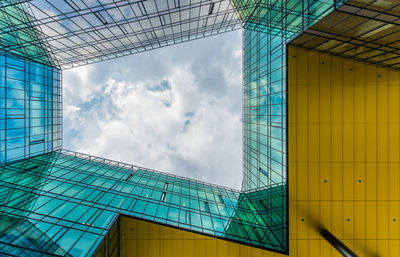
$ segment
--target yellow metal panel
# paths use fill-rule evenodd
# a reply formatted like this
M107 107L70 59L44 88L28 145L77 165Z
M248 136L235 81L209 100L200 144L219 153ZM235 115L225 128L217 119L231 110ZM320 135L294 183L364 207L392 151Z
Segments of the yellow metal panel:
M297 87L297 96L296 107L297 115L296 115L298 123L308 123L308 118L307 114L308 114L307 102L305 102L305 99L308 99L308 62L308 52L303 50L298 50L297 55L297 60L296 64L299 69L301 66L301 70L297 69L296 77Z
M365 122L363 123L356 123L355 126L355 130L354 141L355 139L354 145L355 157L355 161L364 162L366 158L366 148L365 143L366 131L366 127Z
M332 200L342 200L343 198L343 192L342 188L343 184L343 164L340 162L335 162L333 163L332 164L332 171L331 175L332 179Z
M389 122L392 123L399 123L400 121L400 96L399 87L400 83L399 78L400 73L398 72L393 71L389 71L388 76L388 81L389 99L388 103L389 105L388 109L389 115Z
M340 239L343 238L343 201L332 201L332 222L331 233Z
M358 256L365 256L366 254L366 240L364 239L356 239L355 242L354 250L352 250L358 254Z
M360 200L364 201L366 198L366 191L365 174L366 166L365 162L356 162L355 165L355 175L354 179L355 195L355 200Z
M389 240L389 256L397 257L400 256L400 241L398 240Z
M205 241L205 247L206 253L204 254L208 257L217 257L217 240L213 239L208 239L206 240Z
M365 84L365 73L366 65L362 63L358 62L355 62L354 65L354 113L355 111L354 122L357 123L365 123L365 89L366 91Z
M385 257L389 257L389 241L387 240L378 240L377 243L378 248L377 255L380 256Z
M123 256L130 257L134 257L141 256L137 254L138 249L137 244L137 240L123 240L121 241L126 242L125 244L126 246L125 251L121 251L121 255Z
M308 239L320 239L320 235L318 230L317 228L320 222L319 207L319 201L308 201L309 205L308 214L309 212L308 218L305 222L309 229L308 230ZM310 250L311 252L311 247Z
M391 162L393 163L389 163L389 183L388 187L389 193L389 200L395 201L399 201L400 199L400 186L399 188L400 180L400 173L399 175L400 166L399 162Z
M298 218L297 209L298 211L297 205L297 201L289 201L289 224L292 224L290 225L289 226L289 239L296 239L298 238L297 233L297 222ZM294 224L296 225L293 225Z
M377 79L376 77L377 85L377 120L378 124L382 123L386 123L387 125L388 119L388 113L389 115L388 108L389 101L388 90L388 69L378 68L377 71Z
M321 123L320 126L320 133L319 133L311 134L317 136L319 134L320 138L320 157L321 157L319 161L324 162L330 162L331 160L331 149L332 151L331 142L332 138L331 137L331 125L329 124Z
M355 201L354 206L355 207L354 212L354 230L355 234L354 235L356 239L364 239L366 238L365 233L366 233L365 229L366 225L365 212L366 210L365 201Z
M355 173L354 175L355 169L354 165L355 166L353 162L344 162L343 165L343 200L347 201L348 200L353 200L354 198L354 189L355 185L354 181Z
M218 239L217 242L217 251L218 257L229 257L229 248L228 241L226 241Z
M181 239L172 239L171 242L171 252L173 257L184 257L187 255L183 255L183 240Z
M332 231L332 202L330 201L321 201L319 202L320 206L320 221L319 225L324 228L330 231Z
M331 169L332 167L332 163L330 162L321 162L319 166L320 170L320 172L319 183L314 186L316 187L320 186L320 192L319 192L321 201L322 200L331 200L332 198L332 173Z
M182 248L183 256L188 257L192 257L196 256L194 254L195 244L194 239L183 239L182 242Z
M297 213L298 213L296 222L297 224L297 238L300 239L307 239L308 237L309 226L308 207L309 202L307 201L297 201Z
M345 59L343 59L343 122L344 124L349 123L354 123L354 65L353 61Z
M289 201L292 201L297 199L297 166L295 162L291 162L289 163L288 172L290 179L291 186L289 188ZM290 150L289 152L289 156L291 154ZM289 139L290 141L290 136Z
M377 239L377 202L375 201L366 201L366 224L368 224L368 226L366 226L366 238L369 239L373 239L371 240Z
M325 240L321 240L319 241L320 245L320 252L319 256L329 257L332 256L332 248L329 243Z
M241 257L250 256L251 256L252 252L251 249L252 248L246 245L240 245L239 252Z
M172 241L173 240L164 238L160 240L160 256L165 257L175 257L175 255L172 255Z
M229 257L238 257L240 256L240 252L239 247L240 247L239 245L232 242L228 242L228 245Z
M308 126L308 149L309 149L307 154L308 156L308 161L313 162L317 162L320 158L320 145L319 138L320 130L319 123L309 123ZM323 149L321 149L321 154L327 152L322 152ZM330 157L330 151L329 153L329 159ZM300 144L299 147L301 147Z
M296 183L289 183L290 200L289 205L289 229L291 233L290 256L341 256L329 246L324 247L321 239L316 247L312 239L318 240L315 227L319 225L327 228L361 256L372 256L379 253L383 256L398 256L399 240L392 244L388 238L399 238L400 223L399 219L400 197L400 104L399 73L371 65L313 52L304 49L289 47L289 53L296 53L296 59L288 61L289 128L289 175L294 174ZM316 114L319 114L319 123L316 127ZM296 108L290 108L291 100ZM318 86L314 81L319 76ZM319 171L315 170L318 162Z
M378 200L388 200L389 194L389 190L388 184L389 186L388 175L388 168L389 170L388 162L378 162L377 169L378 176L377 176L378 196Z
M316 72L308 73L308 81L307 85L308 89L308 102L307 100L308 106L308 121L306 121L310 124L319 124L319 112L320 108L319 103L319 89L320 91L319 82L319 54L315 52L308 52L308 70L312 70Z
M333 56L331 60L332 60L331 69L331 97L332 111L332 115L331 120L332 124L341 124L343 120L343 96L342 98L343 92L343 76L342 59L337 57Z
M152 223L148 223L148 231L149 239L160 239L160 228L160 227L162 227L157 224Z
M320 182L319 184L320 178L320 170L319 163L315 162L310 162L308 166L309 166L309 185L314 185L313 187L309 187L308 194L309 194L308 197L309 200L319 200L320 196L320 192L319 188Z
M320 117L319 119L320 123L331 123L331 97L332 93L331 84L331 55L320 55L319 66L320 67L318 77L319 75L319 80L318 87L315 91L320 93L319 98L320 98L317 103L319 103L319 111L317 106L315 112L315 113L319 113Z
M149 233L148 224L147 222L139 221L138 220L137 227L137 232L136 237L137 239L141 239L145 240L149 239Z
M332 123L331 126L331 137L332 135L331 142L331 151L332 161L335 162L342 162L343 158L343 125L340 123Z
M310 256L309 254L309 250L308 241L310 240L298 240L297 249L297 256Z
M292 183L297 183L297 200L307 200L308 198L308 188L309 190L308 183L308 163L304 162L301 162L297 163L297 181L296 181Z
M142 257L152 257L150 256L149 255L149 240L147 239L138 239L136 240L137 252L137 256ZM127 253L128 255L128 250Z
M378 201L377 204L378 211L377 216L378 225L377 223L378 230L377 239L388 239L388 235L389 217L389 205L388 201Z
M389 204L389 210L388 221L389 225L388 227L389 231L388 235L389 234L388 238L390 239L399 240L400 238L400 226L399 228L400 220L400 207L398 203L398 201L390 201Z
M399 132L400 130L399 123L394 121L393 123L389 123L389 136L388 134L389 140L389 147L388 152L389 150L389 154L388 158L390 162L397 162L397 164L400 160L400 150L399 152L400 140Z
M159 239L153 240L155 239L150 239L148 240L149 248L149 257L159 257L160 255L161 248L160 247L160 241ZM163 254L162 256L164 256Z
M194 244L195 248L194 251L195 255L193 256L198 257L205 257L206 250L205 239L196 239L195 241L194 239L195 245Z
M377 77L376 70L376 66L372 65L366 65L366 122L369 123L376 124L376 112L377 114L376 107L376 103L377 99L376 95L377 95L376 81ZM367 139L368 141L368 136Z
M320 245L319 240L315 240L311 239L309 240L308 241L308 252L309 256L318 256L320 253Z

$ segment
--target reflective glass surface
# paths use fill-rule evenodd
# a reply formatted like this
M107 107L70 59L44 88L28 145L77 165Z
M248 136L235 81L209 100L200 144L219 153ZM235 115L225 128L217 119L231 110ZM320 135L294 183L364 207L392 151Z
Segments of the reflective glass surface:
M57 150L61 148L61 75L60 70L55 68L22 58L4 51L0 51L0 164L24 158Z
M40 253L77 256L84 256L93 252L117 218L121 214L161 223L259 247L280 250L285 246L281 240L282 236L269 229L269 225L280 225L275 223L275 212L282 207L282 190L256 192L258 198L254 198L254 193L245 194L236 190L112 161L68 151L46 154L3 166L0 172L0 212L3 220L0 241L0 253L9 253L20 255L28 248L31 252ZM264 207L258 211L260 198L264 201L273 199L278 204L271 208ZM33 228L24 232L23 226L29 226ZM30 238L29 246L25 245L26 238ZM36 234L41 235L36 239Z

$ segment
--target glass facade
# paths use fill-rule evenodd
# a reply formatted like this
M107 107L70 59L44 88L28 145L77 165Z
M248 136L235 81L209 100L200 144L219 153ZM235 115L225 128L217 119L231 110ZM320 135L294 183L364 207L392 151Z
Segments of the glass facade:
M0 164L25 158L61 149L62 124L61 109L61 73L59 69L22 58L4 51L0 51L0 160Z
M47 0L13 1L0 1L0 16L9 22L4 22L3 30L0 26L0 38L12 38L8 42L11 46L4 46L0 44L0 50L17 49L34 48L38 46L44 47L45 51L32 51L30 57L35 60L48 59L65 69L106 60L205 37L241 28L241 23L236 14L235 9L230 1L220 0L181 0L113 1L93 1L71 0L59 1ZM30 33L35 33L35 37L29 35L27 40L24 33L16 34L15 31L26 31ZM20 18L29 17L30 19Z
M331 0L306 1L302 0L222 1L191 0L147 1L96 1L64 0L55 5L53 1L43 0L26 1L1 1L0 6L0 98L0 155L0 253L15 255L38 256L103 256L108 254L118 256L118 250L113 246L118 239L117 225L119 214L160 223L212 236L282 253L288 253L287 148L287 131L286 54L287 44L300 33L333 10L334 4ZM61 70L56 67L67 68L92 63L229 31L243 27L243 173L242 191L236 190L113 161L61 149Z
M285 246L278 228L272 228L276 224L277 212L281 207L283 196L279 190L266 190L262 192L262 198L255 198L253 193L244 194L239 191L189 179L69 151L62 151L45 154L3 166L0 172L0 212L6 222L2 223L0 242L0 252L18 255L27 254L28 248L31 255L50 254L80 256L92 254L120 214L161 223L255 246L282 251ZM271 208L264 207L259 210L258 201L272 201L276 204ZM24 231L23 227L29 225L32 229ZM267 229L271 224L272 230ZM42 235L36 238L36 234ZM29 242L24 238L30 238Z

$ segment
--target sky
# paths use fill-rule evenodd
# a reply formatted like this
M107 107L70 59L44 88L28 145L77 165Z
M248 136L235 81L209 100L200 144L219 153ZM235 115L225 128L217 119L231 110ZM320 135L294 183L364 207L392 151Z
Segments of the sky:
M241 30L227 33L99 63L63 71L63 130L64 135L63 148L110 159L234 188L240 189L242 174L242 61Z

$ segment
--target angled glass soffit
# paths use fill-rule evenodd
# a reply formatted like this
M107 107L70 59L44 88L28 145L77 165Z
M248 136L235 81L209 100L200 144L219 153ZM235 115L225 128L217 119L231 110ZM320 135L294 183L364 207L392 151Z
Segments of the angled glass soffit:
M69 68L119 57L217 34L241 28L241 23L230 1L222 0L154 0L142 1L138 0L96 1L68 0L63 1L41 0L20 1L2 0L0 6L0 16L12 22L3 22L3 27L0 27L0 38L11 38L6 45L0 45L0 49L6 50L19 48L21 53L35 60L42 60L48 58L46 52L51 53L51 61L58 64L63 68ZM18 33L14 31L30 32L34 31L41 32L41 37L25 36L25 33ZM46 51L31 51L26 53L22 50L36 47L46 47ZM25 19L32 16L36 19Z
M339 6L325 18L312 26L303 33L294 39L291 44L305 48L366 62L393 69L400 69L400 18L400 2L395 0L380 1L364 0L349 0Z

